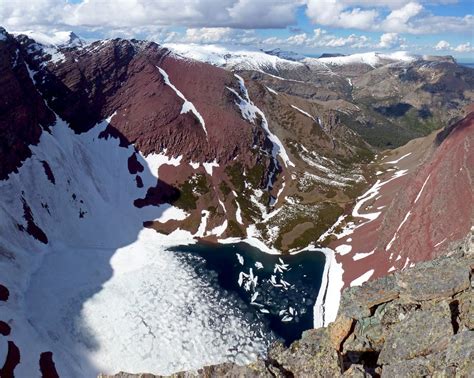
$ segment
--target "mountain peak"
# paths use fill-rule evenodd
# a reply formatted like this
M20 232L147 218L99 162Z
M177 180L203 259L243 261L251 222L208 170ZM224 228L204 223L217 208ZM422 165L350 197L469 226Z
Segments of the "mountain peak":
M48 34L41 32L28 30L14 33L16 35L25 35L39 44L49 47L81 47L86 43L81 38L71 31L58 31Z

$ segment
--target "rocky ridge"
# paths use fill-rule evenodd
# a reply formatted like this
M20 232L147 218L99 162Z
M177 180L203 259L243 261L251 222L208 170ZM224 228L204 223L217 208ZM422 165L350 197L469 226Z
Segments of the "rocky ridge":
M246 366L238 366L234 364L224 364L204 367L196 372L181 372L170 376L175 378L208 377L401 377L429 376L458 377L469 376L474 370L474 248L474 232L462 244L448 255L387 276L344 291L337 319L326 328L314 329L305 332L301 339L287 348L280 344L272 345L266 358ZM157 375L120 373L113 376L99 376L103 378L130 378L134 377L153 378Z

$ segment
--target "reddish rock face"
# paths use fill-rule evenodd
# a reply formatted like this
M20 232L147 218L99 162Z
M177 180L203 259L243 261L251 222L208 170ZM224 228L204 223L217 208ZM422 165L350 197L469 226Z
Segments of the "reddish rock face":
M13 341L8 341L8 350L5 362L3 366L0 370L0 377L11 378L15 377L14 372L16 367L20 362L20 352L18 348Z
M474 220L474 195L473 191L474 163L474 113L470 113L466 118L450 126L438 134L429 150L419 155L418 161L397 163L399 169L410 169L408 175L399 178L381 187L376 199L366 204L378 209L385 206L378 218L356 229L354 233L330 244L333 249L344 244L352 246L350 253L342 255L338 254L337 258L344 266L344 281L347 286L354 280L370 270L375 270L369 279L373 279L386 275L389 270L403 269L416 262L434 259L459 245L470 231ZM356 255L369 253L366 257ZM418 167L419 161L424 161Z
M210 65L181 58L154 43L120 40L97 42L83 49L63 49L66 59L55 64L42 60L42 56L31 54L33 41L20 36L22 51L31 67L38 72L35 76L37 85L53 110L69 123L76 132L86 131L102 120L114 114L110 125L102 137L112 136L119 137L123 146L132 143L145 155L167 149L167 154L174 156L183 155L184 159L203 162L216 159L220 162L226 162L241 154L247 156L255 141L263 146L265 139L263 130L246 122L235 104L235 97L226 87L237 87L237 82L232 73ZM205 121L205 130L196 116L190 111L182 113L183 100L166 82L160 68L169 76L169 80L196 109Z
M54 361L53 360L53 353L51 352L43 352L45 353L41 353L40 357L39 366L40 364L40 369L43 378L59 378Z
M0 40L0 170L0 180L7 178L9 173L13 172L20 166L22 161L31 155L29 146L37 144L43 128L52 125L55 119L53 113L46 107L42 98L35 88L30 78L26 67L23 63L23 58L19 51L19 43L8 34L6 40Z
M453 126L449 134L443 139L430 160L412 175L410 182L403 190L405 202L401 197L398 202L387 215L385 225L381 230L384 235L389 235L402 214L411 211L410 215L398 232L398 236L391 246L404 257L408 257L414 262L432 259L442 254L451 243L461 240L469 233L474 220L474 195L473 191L474 165L474 112ZM408 200L414 198L413 202Z

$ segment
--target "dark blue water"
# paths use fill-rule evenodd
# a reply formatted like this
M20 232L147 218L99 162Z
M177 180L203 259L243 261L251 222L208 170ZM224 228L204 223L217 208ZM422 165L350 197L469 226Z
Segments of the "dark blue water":
M217 273L219 284L224 291L236 293L251 308L253 313L288 344L301 337L302 332L313 327L313 308L321 283L325 260L324 254L318 251L305 251L295 255L281 256L267 254L248 244L243 242L235 244L200 244L177 246L169 250L189 256L199 276L207 276L211 271ZM191 259L197 255L202 259Z
M459 63L459 64L469 68L474 68L474 63Z

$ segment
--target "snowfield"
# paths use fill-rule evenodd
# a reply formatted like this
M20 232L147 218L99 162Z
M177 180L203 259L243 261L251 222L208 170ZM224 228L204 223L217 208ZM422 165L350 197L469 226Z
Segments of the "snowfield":
M0 269L3 283L10 291L10 300L1 304L2 318L10 321L12 332L9 337L20 349L21 361L15 371L18 377L37 377L41 352L51 351L59 374L66 377L95 376L101 372L110 374L123 371L169 374L179 370L193 369L209 364L230 361L249 363L266 350L271 334L252 314L238 297L222 291L215 280L205 280L197 275L192 264L182 256L166 250L169 246L194 243L193 234L178 230L167 236L142 228L143 220L183 219L188 214L169 205L135 208L133 201L144 196L148 187L155 185L159 166L163 164L180 165L181 157L167 157L164 153L137 157L146 170L141 175L145 187L137 188L134 175L128 172L127 160L134 152L133 146L123 149L115 138L101 139L98 135L108 126L106 120L86 133L77 135L59 118L51 133L43 132L40 143L32 148L33 156L25 161L18 173L12 173L7 181L0 181ZM17 223L26 226L22 198L29 207L35 223L48 237L48 245L19 230ZM7 338L0 339L0 360L5 358ZM51 168L55 183L48 178L43 161Z

